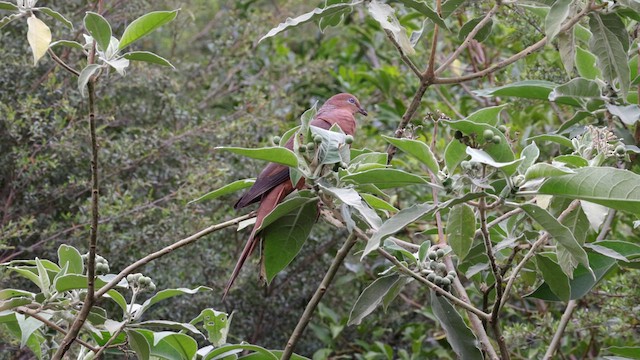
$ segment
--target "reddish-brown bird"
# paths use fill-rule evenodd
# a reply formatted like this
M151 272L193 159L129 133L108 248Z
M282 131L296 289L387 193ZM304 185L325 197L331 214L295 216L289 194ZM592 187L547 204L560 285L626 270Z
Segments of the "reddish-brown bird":
M256 221L252 231L224 291L223 298L226 296L246 260L261 240L257 232L266 216L289 194L294 190L289 173L289 167L273 163L269 163L258 176L252 187L242 195L234 207L239 209L259 201L260 205L257 211ZM316 116L309 124L324 129L330 129L333 124L338 124L347 135L354 135L356 125L355 114L360 113L366 117L367 113L362 107L356 97L347 93L340 93L328 99L318 111ZM293 137L284 146L293 151ZM304 187L304 177L296 185L295 190Z

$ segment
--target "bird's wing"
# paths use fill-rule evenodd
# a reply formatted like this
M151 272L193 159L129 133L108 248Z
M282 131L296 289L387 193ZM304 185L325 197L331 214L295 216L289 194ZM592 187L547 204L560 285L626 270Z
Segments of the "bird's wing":
M278 185L290 179L289 173L289 169L287 166L273 163L269 163L258 176L256 181L251 188L244 193L234 206L234 208L238 209L261 200L265 194Z

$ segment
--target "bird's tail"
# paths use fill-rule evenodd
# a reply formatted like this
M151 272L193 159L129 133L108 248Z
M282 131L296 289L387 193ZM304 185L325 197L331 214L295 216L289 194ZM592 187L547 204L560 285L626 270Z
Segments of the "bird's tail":
M240 271L247 259L253 252L256 246L260 242L260 238L256 236L256 232L259 227L256 221L256 225L253 229L248 241L245 245L239 258L235 266L231 276L226 285L223 293L222 300L224 301L229 291L240 272Z

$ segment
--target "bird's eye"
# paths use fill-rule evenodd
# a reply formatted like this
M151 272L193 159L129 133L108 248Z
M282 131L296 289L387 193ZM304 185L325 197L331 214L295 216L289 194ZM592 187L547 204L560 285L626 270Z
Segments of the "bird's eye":
M353 104L355 104L355 99L353 98L349 98L348 101L349 102Z

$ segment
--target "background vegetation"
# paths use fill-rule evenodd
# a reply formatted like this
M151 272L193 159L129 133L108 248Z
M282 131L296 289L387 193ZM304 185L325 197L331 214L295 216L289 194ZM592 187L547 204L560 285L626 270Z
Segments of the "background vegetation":
M207 202L186 204L207 192L236 180L255 176L265 163L213 150L217 146L257 147L270 145L273 137L298 124L300 115L313 104L341 91L356 94L370 115L360 123L353 147L385 152L387 145L381 135L392 136L420 84L380 26L361 6L345 14L341 25L320 30L313 21L258 43L258 39L283 20L327 4L302 1L122 1L105 1L103 16L110 21L115 34L120 34L131 20L151 10L181 9L178 18L135 45L171 60L175 70L135 62L125 79L114 73L100 79L97 105L101 175L99 252L116 272L142 257L206 227L236 217L233 195ZM26 38L27 22L14 22L0 30L0 264L16 259L55 259L59 245L68 244L86 253L91 210L90 153L86 99L81 98L74 79L52 61L41 61L33 68ZM213 291L169 299L147 312L148 317L187 322L208 307L234 314L228 342L247 342L281 350L348 231L318 223L298 258L266 288L257 284L257 266L247 265L226 301L219 297L248 233L231 228L216 232L139 269L160 288L209 286ZM295 352L306 356L375 359L408 358L456 358L429 304L429 292L415 283L406 286L384 313L380 308L358 325L346 326L351 309L359 295L388 264L380 256L361 261L358 252L348 257ZM559 102L511 97L484 91L524 80L543 80L562 85L577 76L576 70L566 73L558 40L502 70L464 84L435 84L426 90L407 132L417 138L432 140L434 118L462 119L482 108L508 104L498 116L516 153L520 153L532 136L550 133L574 116L575 109ZM639 358L640 319L637 263L615 265L591 292L580 299L558 353L583 359L615 354ZM546 36L544 0L527 7L505 2L495 13L489 34L464 50L445 74L453 77L483 69L524 49ZM517 296L505 308L503 336L514 358L538 358L545 352L567 303ZM431 49L433 30L427 24L411 58L422 68L433 48L437 65L443 63L465 36L463 24L488 14L494 3L468 1L446 20L454 30L440 32L440 40ZM629 36L630 95L637 89L636 1L628 1L621 16ZM635 216L620 212L610 224L609 238L639 244L640 236L634 226ZM390 203L401 209L432 198L430 188L415 186L391 192ZM76 1L42 2L72 19L81 19L87 11L96 11L96 2ZM424 17L403 1L392 2L402 25L410 32L422 30ZM29 358L32 353L0 328L0 358ZM428 239L435 243L437 232L427 223L396 235L415 244ZM637 125L617 122L611 128L626 145L638 145ZM36 287L9 271L0 272L0 287L37 291ZM74 39L82 43L82 27L51 26L54 39ZM536 288L535 266L528 268L513 292L523 295ZM547 160L567 150L554 142L539 143L541 159ZM584 119L571 135L582 132L583 125L612 125L602 111ZM456 131L442 128L433 145L442 154ZM640 173L632 148L625 159L608 163ZM68 63L82 69L84 59L64 48L55 52ZM393 165L403 168L417 168L415 160L400 154ZM588 49L589 35L576 32L578 52ZM494 281L485 275L469 293L476 299L481 298L480 284ZM589 243L599 235L587 227L580 231ZM571 3L605 7L613 4L576 1ZM556 204L555 217L569 204ZM588 18L579 22L588 33ZM630 347L630 354L616 349Z

